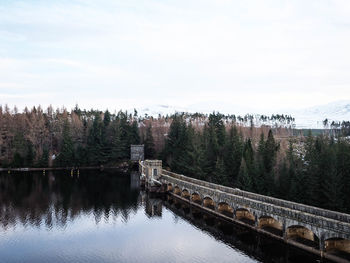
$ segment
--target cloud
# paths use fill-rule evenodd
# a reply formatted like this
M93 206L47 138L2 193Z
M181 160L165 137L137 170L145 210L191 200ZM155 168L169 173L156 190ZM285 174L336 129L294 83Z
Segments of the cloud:
M350 54L348 50L350 43L350 5L344 0L328 1L234 1L223 0L219 1L204 0L186 1L107 1L76 0L72 1L14 1L0 6L0 93L5 94L9 90L20 95L25 90L26 94L53 93L58 95L48 99L48 103L59 105L84 101L86 105L92 107L96 104L114 106L113 100L130 108L135 104L150 103L154 101L176 105L196 103L212 98L216 100L233 99L238 96L248 100L252 96L265 99L253 101L259 107L280 107L284 100L299 107L314 103L315 93L320 101L340 97L350 98L349 86ZM40 98L26 101L28 103L40 103Z

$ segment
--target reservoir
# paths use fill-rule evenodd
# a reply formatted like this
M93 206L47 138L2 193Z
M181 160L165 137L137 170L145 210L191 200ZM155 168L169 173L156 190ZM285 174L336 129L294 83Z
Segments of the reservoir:
M26 172L22 173L0 174L0 262L143 262L209 262L320 262L320 259L313 255L237 225L230 223L199 210L171 196L153 196L142 190L139 184L139 174L135 172L127 173L112 171L81 171L72 175L69 171L61 172L32 173Z

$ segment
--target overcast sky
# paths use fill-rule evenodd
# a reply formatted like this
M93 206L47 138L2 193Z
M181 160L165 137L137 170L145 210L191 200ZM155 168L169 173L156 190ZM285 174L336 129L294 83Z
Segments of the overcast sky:
M114 109L139 107L144 105L167 104L184 107L193 104L231 103L237 106L264 109L301 108L338 100L350 99L350 0L283 1L253 0L232 1L224 0L168 0L150 1L84 0L51 1L27 0L0 0L0 104L17 105L21 110L26 105L48 105L72 107L77 103L84 108Z

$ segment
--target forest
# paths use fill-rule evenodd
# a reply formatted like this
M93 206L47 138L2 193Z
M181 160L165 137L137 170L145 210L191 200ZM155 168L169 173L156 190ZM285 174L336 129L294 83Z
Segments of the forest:
M262 132L258 140L243 136L238 126L225 127L220 114L210 114L208 122L201 131L197 131L180 116L175 117L171 125L162 155L163 160L173 171L204 180L262 194L342 212L350 212L350 196L348 192L350 188L350 144L347 137L338 132L335 138L332 131L326 131L324 135L314 136L310 133L305 137L290 137L286 140L276 140L272 128L266 135ZM281 147L282 143L287 143L287 148Z
M41 107L26 108L21 113L15 108L11 110L6 106L0 108L0 167L43 167L54 166L58 167L83 166L113 166L129 160L131 144L145 144L145 158L158 158L163 160L163 166L167 169L200 179L241 189L338 211L350 212L350 196L347 191L350 187L350 144L347 136L349 132L348 122L334 124L321 135L315 136L310 133L306 136L296 133L294 127L294 118L287 115L258 116L248 115L244 116L224 115L219 113L205 114L197 114L180 113L169 116L159 116L155 118L148 116L139 116L136 110L132 113L122 111L111 113L107 110L103 112L98 110L82 110L77 106L72 110L48 108L44 111Z
M69 113L66 109L58 110L54 110L50 107L44 112L40 107L29 110L25 109L23 113L19 113L15 110L11 112L6 107L4 111L0 107L0 161L1 167L41 167L56 166L60 167L77 166L97 166L105 164L114 164L124 160L128 160L130 155L130 145L140 143L138 124L134 115L123 112L112 114L108 111L103 112L95 110L81 110L77 107Z

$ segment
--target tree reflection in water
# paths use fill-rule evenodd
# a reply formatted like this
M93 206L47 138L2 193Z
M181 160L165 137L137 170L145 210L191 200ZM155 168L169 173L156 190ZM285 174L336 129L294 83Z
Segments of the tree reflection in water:
M51 229L53 225L63 227L69 222L83 214L93 214L97 225L102 220L115 220L120 214L124 221L128 221L129 213L136 213L138 207L139 189L135 185L135 181L132 176L115 171L111 172L89 171L77 175L71 176L68 171L65 172L48 172L44 175L40 173L22 173L0 174L0 225L4 230L17 224L36 226L40 226L44 224Z

